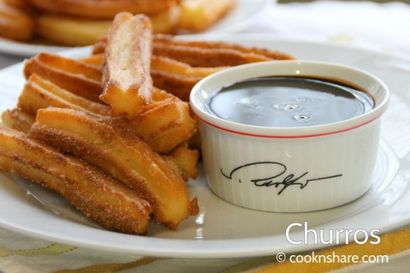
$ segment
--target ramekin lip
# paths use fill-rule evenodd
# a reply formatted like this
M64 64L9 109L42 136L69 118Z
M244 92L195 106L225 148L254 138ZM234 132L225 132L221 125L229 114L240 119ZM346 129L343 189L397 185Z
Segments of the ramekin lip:
M366 125L377 119L386 111L390 96L390 91L386 84L376 76L363 70L345 65L327 62L303 60L288 60L284 61L273 61L245 64L222 70L204 78L193 87L190 96L190 103L193 113L203 122L213 127L230 133L255 137L272 138L299 138L321 136L340 133ZM381 101L376 101L376 106L370 111L355 117L337 122L310 126L296 127L269 127L250 125L231 121L223 119L205 110L203 106L197 105L196 97L202 89L204 84L224 75L228 75L234 71L244 71L253 69L256 67L266 67L267 69L272 66L278 66L283 64L292 65L303 67L311 65L316 66L325 66L338 69L347 70L360 74L371 79L383 89L384 95ZM236 80L241 81L256 77L243 77Z

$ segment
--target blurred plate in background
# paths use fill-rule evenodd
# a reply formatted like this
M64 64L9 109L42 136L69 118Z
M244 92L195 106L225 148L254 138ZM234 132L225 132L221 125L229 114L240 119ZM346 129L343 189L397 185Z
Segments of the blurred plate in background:
M271 0L236 0L236 5L229 13L212 27L202 33L202 34L215 33L231 33L239 31L250 25L265 9L269 5L273 4L277 1ZM71 47L38 44L24 43L6 39L0 38L0 53L5 53L20 56L32 56L40 52L46 52L53 53L69 49Z

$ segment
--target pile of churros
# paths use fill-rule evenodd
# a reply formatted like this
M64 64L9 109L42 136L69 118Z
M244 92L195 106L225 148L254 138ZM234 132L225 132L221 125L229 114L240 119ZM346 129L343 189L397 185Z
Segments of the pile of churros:
M184 41L168 36L153 35L151 21L147 16L120 12L115 18L107 36L95 44L93 55L80 59L73 59L51 54L42 53L26 61L24 71L27 81L19 97L16 108L3 112L0 130L0 170L21 176L54 191L70 202L73 207L100 225L110 230L133 234L145 234L151 219L171 229L175 229L184 219L199 212L198 200L188 194L187 181L197 176L197 164L199 159L197 125L186 100L193 84L207 75L230 66L259 61L292 59L289 54L217 42Z
M91 45L101 36L105 35L115 15L120 12L129 12L135 14L145 14L150 17L154 33L174 34L179 33L191 33L206 30L227 14L234 6L236 0L117 0L0 0L0 37L26 42L31 41L37 37L56 44L71 46Z

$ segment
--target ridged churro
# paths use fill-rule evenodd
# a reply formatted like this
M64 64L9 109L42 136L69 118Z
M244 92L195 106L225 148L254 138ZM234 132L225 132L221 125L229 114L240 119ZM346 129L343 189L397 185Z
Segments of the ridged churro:
M86 64L76 60L52 54L45 53L41 53L25 62L24 73L26 78L35 73L63 88L85 98L98 102L102 90L101 85L101 71L94 66Z
M253 47L248 47L236 44L222 42L204 41L189 41L174 38L168 35L154 35L153 42L153 54L157 56L162 56L182 62L192 66L203 67L207 67L230 66L262 61L277 60L289 60L294 58L291 55L283 52ZM107 42L107 37L103 37L97 41L93 49L93 54L98 54L104 52Z
M34 116L23 111L21 109L15 108L16 109L7 110L2 113L1 120L3 124L4 125L15 130L23 132L28 132L30 129L35 120L35 116Z
M109 116L112 112L108 106L84 98L66 90L53 83L48 81L36 74L32 74L28 79L18 99L17 106L24 111L33 115L37 114L37 110L49 107L50 106L74 109L105 116Z
M69 152L83 159L92 164L100 167L117 179L136 191L143 198L149 201L153 208L153 213L156 220L171 228L176 228L180 222L189 216L191 211L195 211L196 203L190 203L187 188L185 183L163 158L154 152L148 145L134 137L130 137L106 123L104 119L78 111L54 108L38 110L36 121L30 131L30 135L39 140L44 141L65 152Z
M111 119L113 125L117 127L121 130L127 131L130 135L134 135L140 137L148 143L154 151L162 153L167 153L181 143L188 140L196 131L196 122L191 116L189 106L167 92L154 88L153 95L153 102L149 105L145 105L134 119L127 119L120 117ZM17 106L25 112L35 116L38 110L51 106L56 107L73 109L106 117L111 117L111 110L108 106L95 102L91 101L67 91L37 75L33 74L28 79L19 97Z
M26 178L56 192L68 200L71 204L85 215L107 229L136 234L142 234L146 232L151 210L149 203L142 199L135 193L120 183L82 161L74 158L65 156L51 148L43 145L33 140L23 133L3 127L0 130L0 169Z

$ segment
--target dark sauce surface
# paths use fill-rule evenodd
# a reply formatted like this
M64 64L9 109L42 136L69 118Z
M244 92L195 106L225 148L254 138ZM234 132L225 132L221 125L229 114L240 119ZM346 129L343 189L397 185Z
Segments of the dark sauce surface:
M352 118L363 114L374 108L373 98L365 92L344 84L320 79L288 76L290 77L270 77L258 78L240 82L224 88L218 92L209 100L207 105L208 111L225 120L251 125L269 127L294 127L309 126L332 123Z

